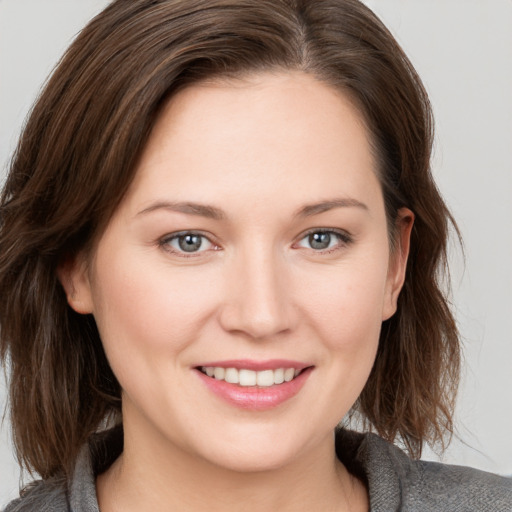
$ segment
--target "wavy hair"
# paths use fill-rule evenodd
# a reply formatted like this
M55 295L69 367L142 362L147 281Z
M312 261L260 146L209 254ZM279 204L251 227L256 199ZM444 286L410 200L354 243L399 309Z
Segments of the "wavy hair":
M11 420L19 462L44 477L70 474L80 446L120 409L120 387L108 364L93 316L76 314L68 305L55 271L62 262L89 246L100 235L132 181L138 159L162 106L174 93L192 83L216 77L235 77L266 70L301 70L351 96L366 121L378 167L390 232L399 207L409 207L415 215L407 273L396 314L383 324L377 357L368 381L354 407L372 429L388 440L402 440L413 456L419 456L423 443L441 441L452 429L452 412L459 371L459 342L456 326L441 286L446 263L446 244L452 219L431 177L430 161L433 132L432 114L426 91L409 60L381 21L358 0L115 0L83 29L61 60L33 108L16 149L0 202L0 353L9 370Z

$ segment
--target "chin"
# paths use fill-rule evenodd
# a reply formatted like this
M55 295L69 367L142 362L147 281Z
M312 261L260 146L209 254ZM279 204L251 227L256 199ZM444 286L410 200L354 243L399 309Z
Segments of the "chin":
M255 450L250 452L244 451L239 451L232 449L231 453L217 454L213 454L210 462L226 470L238 473L255 473L276 471L290 464L296 456L292 453L282 453L273 449L269 452L264 452Z
M229 434L219 443L211 441L204 452L204 458L211 463L230 471L245 473L276 471L293 463L299 455L305 451L305 440L286 438L281 431L279 436L273 435L264 436L260 431L260 435L249 435L245 434L237 438Z

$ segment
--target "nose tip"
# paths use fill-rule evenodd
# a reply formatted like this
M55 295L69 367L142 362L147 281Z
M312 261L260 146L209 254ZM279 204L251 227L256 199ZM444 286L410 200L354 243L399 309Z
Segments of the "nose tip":
M238 318L236 321L223 319L227 331L242 333L255 340L260 340L272 337L287 330L284 321L281 326L275 321L274 317L268 317L264 318L256 315L249 319L241 321Z
M225 331L242 333L251 338L257 340L268 338L290 331L294 327L295 321L294 310L289 298L289 289L282 274L278 276L275 269L252 271L246 267L244 271L234 279L231 279L228 286L227 299L221 312L220 319L221 324Z

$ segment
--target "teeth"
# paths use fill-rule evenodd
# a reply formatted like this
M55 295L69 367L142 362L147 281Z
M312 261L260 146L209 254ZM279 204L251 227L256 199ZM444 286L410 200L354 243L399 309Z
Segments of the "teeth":
M285 382L289 382L299 375L300 370L292 368L280 368L273 370L254 371L247 369L243 369L216 367L201 367L201 371L210 377L220 380L224 380L229 383L236 384L246 387L252 386L267 387Z
M291 381L294 377L295 373L295 371L293 368L289 368L284 371L284 380L287 382Z
M244 369L242 369L238 371L239 377L239 381L238 383L242 386L255 386L257 381L256 373L255 371Z
M220 380L224 380L225 376L225 369L221 367L215 367L214 370L214 375L215 379Z
M272 370L264 370L266 371L261 371L256 373L256 375L257 385L261 387L268 387L274 385L274 371Z
M284 382L284 374L285 370L281 368L279 369L274 370L274 383L276 384L280 384Z
M239 382L239 373L237 369L233 368L227 368L225 371L225 375L224 379L226 382L231 383L238 384Z

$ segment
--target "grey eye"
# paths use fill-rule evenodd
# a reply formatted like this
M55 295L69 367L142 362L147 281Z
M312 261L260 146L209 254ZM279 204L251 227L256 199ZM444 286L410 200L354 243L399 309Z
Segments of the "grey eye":
M191 234L178 237L178 242L180 249L186 252L195 252L199 250L203 244L203 237L199 235Z
M308 242L311 248L317 250L323 250L329 248L331 243L331 233L327 232L315 232L317 233L312 233L308 235Z
M296 244L300 247L320 252L339 247L345 246L350 244L352 240L350 235L332 230L324 229L325 230L320 229L317 231L311 231L303 236L303 238Z
M163 243L171 248L175 253L194 253L203 252L213 247L213 243L209 241L207 237L198 233L188 232L181 232L165 239Z

